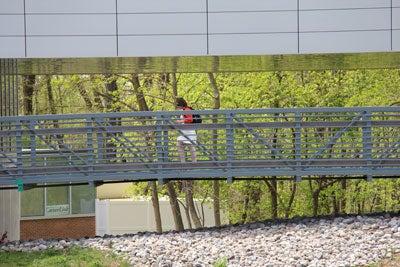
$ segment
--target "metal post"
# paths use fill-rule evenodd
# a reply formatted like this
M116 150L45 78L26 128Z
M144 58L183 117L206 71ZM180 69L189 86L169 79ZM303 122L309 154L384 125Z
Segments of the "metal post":
M159 173L158 180L158 184L160 185L164 184L164 178L162 174L163 165L165 161L165 155L169 155L164 153L168 153L168 132L163 130L163 125L165 121L166 121L164 116L160 114L160 116L156 118L156 125L157 129L156 134L156 139L157 161L157 172Z
M22 148L22 123L23 122L19 121L16 124L16 148L15 146L16 152L16 158L17 174L17 178L16 183L18 186L18 191L23 191L23 181L22 176L23 178L23 171L22 173L23 167L23 163L22 159L23 155Z
M233 181L233 176L232 163L234 160L234 140L233 121L233 115L232 113L228 113L226 119L226 143L227 169L228 175L227 173L228 180L228 184L231 184Z
M295 130L295 149L296 169L296 182L301 182L302 178L301 174L298 173L301 172L301 114L300 112L296 112L295 115L295 121L296 125Z
M87 154L88 170L88 174L90 178L90 180L91 182L93 177L94 163L94 155L93 136L93 124L94 118L87 118L86 124L87 130L86 135L87 133Z
M368 169L372 171L372 150L371 145L372 147L371 128L371 112L367 111L365 115L364 113L363 119L365 123L365 125L362 129L363 141L363 158L366 162L367 168ZM371 173L367 173L367 181L370 182L372 181L372 175Z

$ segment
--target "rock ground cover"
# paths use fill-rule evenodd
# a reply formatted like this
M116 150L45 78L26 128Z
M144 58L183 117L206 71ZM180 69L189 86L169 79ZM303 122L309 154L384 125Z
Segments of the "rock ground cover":
M107 236L91 238L71 239L38 240L7 242L0 245L0 251L40 251L48 248L63 249L75 246L84 248L89 247L121 255L134 266L211 266L218 262L226 262L226 266L292 266L296 267L305 266L367 266L371 264L390 259L400 253L400 214L383 213L366 215L345 215L337 217L301 217L290 219L270 220L249 224L228 226L195 230L177 231L166 232L161 234L148 232L118 236Z

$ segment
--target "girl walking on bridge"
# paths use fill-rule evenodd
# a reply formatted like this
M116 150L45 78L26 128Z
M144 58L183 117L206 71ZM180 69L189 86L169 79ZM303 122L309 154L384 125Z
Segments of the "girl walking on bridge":
M192 162L197 162L196 153L196 147L197 137L195 129L186 129L184 130L180 130L180 134L177 139L177 147L179 154L181 163L186 161L186 155L185 146L189 147ZM193 114L182 114L176 122L182 124L188 124L193 123ZM192 110L187 103L183 98L180 97L176 99L176 106L183 110Z

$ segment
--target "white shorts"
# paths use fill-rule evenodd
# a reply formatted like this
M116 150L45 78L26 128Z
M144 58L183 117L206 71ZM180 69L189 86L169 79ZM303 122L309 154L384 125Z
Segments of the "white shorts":
M196 131L194 130L181 130L182 134L178 136L177 140L179 141L183 141L183 143L188 145L195 144L196 144L197 138Z

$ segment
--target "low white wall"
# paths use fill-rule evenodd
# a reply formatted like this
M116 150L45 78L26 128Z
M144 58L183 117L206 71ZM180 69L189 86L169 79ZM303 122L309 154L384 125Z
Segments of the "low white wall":
M153 208L151 200L119 199L112 199L102 200L96 199L96 235L102 236L106 234L114 235L123 234L135 233L143 231L156 231L156 227ZM160 208L163 231L174 230L175 226L169 201L164 199L160 199ZM214 220L212 203L203 203L204 215L204 227L211 227L215 225ZM185 212L182 206L180 207L185 228L187 229L188 225ZM195 202L200 210L200 202Z

